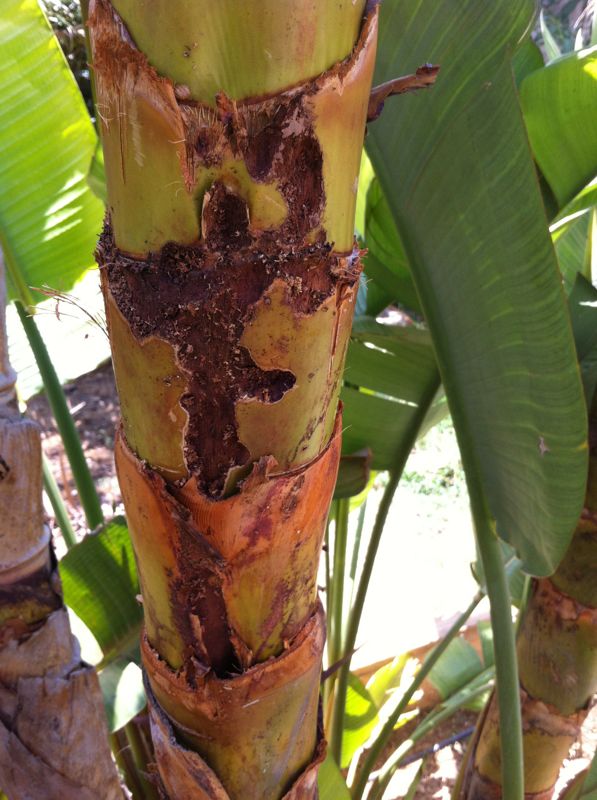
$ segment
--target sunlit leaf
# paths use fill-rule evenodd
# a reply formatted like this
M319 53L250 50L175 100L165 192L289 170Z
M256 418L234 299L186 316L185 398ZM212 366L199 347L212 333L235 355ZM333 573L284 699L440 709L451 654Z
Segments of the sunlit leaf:
M94 635L103 652L104 663L135 648L138 641L142 617L141 607L137 600L139 589L133 550L124 518L117 517L97 532L89 535L67 553L59 565L63 586L65 601L85 623Z
M93 253L103 217L103 205L94 195L86 182L97 139L82 97L58 44L36 0L4 0L0 17L0 184L0 240L7 266L10 295L27 301L30 295L28 287L48 285L59 290L68 290L93 262Z
M597 136L590 134L597 129L597 46L582 51L570 53L542 69L533 72L522 83L520 89L521 104L534 156L542 172L558 200L560 206L565 206L597 173Z

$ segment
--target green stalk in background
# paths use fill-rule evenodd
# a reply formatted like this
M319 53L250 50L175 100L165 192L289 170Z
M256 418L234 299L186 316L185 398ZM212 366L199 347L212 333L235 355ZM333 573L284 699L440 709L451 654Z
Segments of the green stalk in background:
M44 389L62 439L65 451L70 464L73 477L78 492L81 505L85 514L88 526L92 530L102 524L104 519L98 494L83 451L80 439L61 384L44 342L39 332L34 318L20 301L15 301L15 306L38 366L44 385Z

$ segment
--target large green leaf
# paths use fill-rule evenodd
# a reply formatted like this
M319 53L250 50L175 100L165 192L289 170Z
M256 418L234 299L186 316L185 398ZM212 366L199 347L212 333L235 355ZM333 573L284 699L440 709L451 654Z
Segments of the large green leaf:
M475 0L445 0L421 13L419 0L387 0L382 6L377 80L381 81L409 72L427 60L442 65L436 86L424 95L403 97L387 104L380 120L372 125L367 148L395 219L433 339L442 378L468 471L482 486L499 534L515 546L529 572L549 575L565 552L583 501L586 466L586 416L562 290L512 77L510 56L533 18L533 0L503 0L481 5Z
M103 664L133 650L138 642L142 613L137 597L139 593L139 587L132 546L124 518L118 516L96 533L90 534L66 554L59 564L65 601L85 623L94 635L104 654Z
M422 423L421 414L425 414L435 395L439 385L439 377L429 333L421 329L380 324L368 317L362 317L355 320L347 356L343 387L341 396L344 404L343 420L344 424L343 451L348 454L367 447L372 451L371 468L378 470L394 468L398 454L413 434L413 425L418 430Z
M533 152L541 170L561 206L566 205L597 173L597 57L597 46L589 49L565 55L544 68L533 72L522 83L520 89L521 104Z
M28 287L47 285L67 291L93 262L93 253L103 214L103 205L92 193L87 183L87 176L96 145L96 135L78 88L48 23L35 0L3 0L0 20L0 241L8 268L10 295L26 301L30 295Z

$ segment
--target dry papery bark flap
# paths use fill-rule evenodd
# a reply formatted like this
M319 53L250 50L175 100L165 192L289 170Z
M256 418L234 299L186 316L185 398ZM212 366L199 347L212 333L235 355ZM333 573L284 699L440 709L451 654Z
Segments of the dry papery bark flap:
M224 678L218 676L212 671L204 672L199 678L195 672L189 679L186 666L175 672L161 659L144 634L141 640L141 649L144 667L150 681L154 686L154 692L159 690L190 711L215 720L226 708L235 709L240 705L246 707L284 685L291 683L320 664L325 635L325 616L320 602L316 611L281 655L253 666L239 674Z
M151 733L158 766L153 767L158 782L158 787L163 800L181 800L192 797L198 800L230 800L229 796L216 775L199 755L181 745L177 740L174 730L167 716L160 707L151 689L149 682L145 676L144 680L150 714ZM317 796L317 772L326 755L326 743L320 727L316 750L311 762L297 779L282 800L314 800Z
M9 700L9 693L3 691L0 695L0 784L11 800L102 800L122 800L123 794L115 772L108 748L97 744L106 741L107 729L102 710L102 698L98 680L94 668L80 663L76 668L60 677L19 678L14 695Z
M49 615L42 626L36 630L26 639L20 642L13 640L7 643L0 651L0 681L6 686L14 688L22 677L56 677L66 675L81 664L80 648L77 639L72 635L67 612L63 607Z

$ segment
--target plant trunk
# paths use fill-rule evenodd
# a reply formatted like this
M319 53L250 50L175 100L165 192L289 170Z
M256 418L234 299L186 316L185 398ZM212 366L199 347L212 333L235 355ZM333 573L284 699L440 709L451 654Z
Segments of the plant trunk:
M89 22L108 188L108 214L98 253L123 421L116 446L116 463L141 579L145 623L142 651L161 792L172 800L203 798L273 800L317 797L316 776L325 748L318 722L324 623L315 585L322 539L338 466L341 424L338 395L360 271L353 231L358 174L375 53L377 9L363 0L249 0L245 3L171 0L91 0Z
M78 642L71 632L48 528L43 524L41 442L37 425L19 416L14 395L14 375L8 362L4 321L4 295L0 292L0 788L10 800L121 800L123 794L108 745L108 733L99 683L94 669L81 661ZM4 283L0 261L0 287Z
M592 697L597 689L597 402L594 401L589 420L590 461L585 506L567 554L554 575L546 579L533 579L529 598L517 636L517 650L520 678L525 768L525 797L534 800L547 800L551 798L563 762L578 736ZM461 791L457 796L466 800L489 800L502 797L500 774L499 721L494 694L490 700L469 751Z

